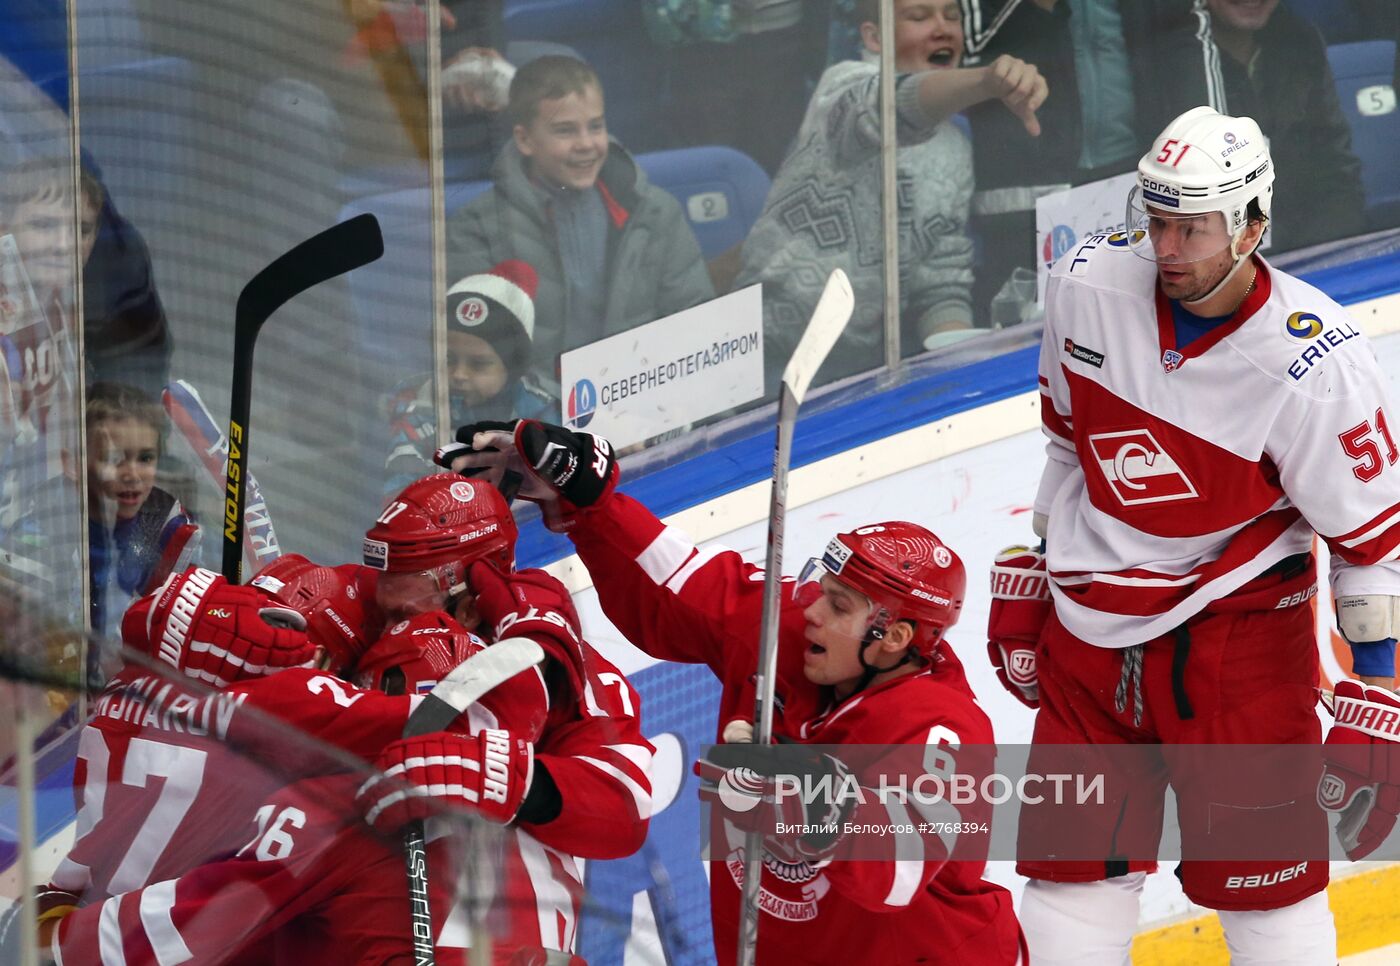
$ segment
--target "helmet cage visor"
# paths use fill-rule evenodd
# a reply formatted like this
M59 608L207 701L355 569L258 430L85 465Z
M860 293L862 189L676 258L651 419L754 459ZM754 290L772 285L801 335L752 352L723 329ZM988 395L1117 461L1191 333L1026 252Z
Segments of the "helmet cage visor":
M1187 265L1212 259L1231 249L1237 237L1228 231L1226 215L1222 210L1198 211L1177 211L1157 203L1139 186L1134 186L1129 193L1125 213L1125 233L1129 249L1137 256L1161 265Z

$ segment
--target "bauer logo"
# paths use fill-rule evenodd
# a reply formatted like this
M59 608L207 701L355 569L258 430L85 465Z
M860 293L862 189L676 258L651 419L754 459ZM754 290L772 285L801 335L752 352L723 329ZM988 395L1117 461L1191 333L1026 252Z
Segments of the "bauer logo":
M1193 499L1200 494L1173 458L1147 429L1134 430L1090 435L1089 442L1097 463L1113 495L1125 506L1132 506Z
M1315 314L1303 312L1295 312L1288 317L1285 323L1286 333L1296 339L1304 341L1314 339L1323 332L1323 324L1320 318Z
M363 542L363 566L382 571L387 570L387 542L375 540L366 538Z
M565 416L566 425L572 429L582 429L592 421L597 405L597 389L590 380L585 378L577 381L570 391L566 401Z

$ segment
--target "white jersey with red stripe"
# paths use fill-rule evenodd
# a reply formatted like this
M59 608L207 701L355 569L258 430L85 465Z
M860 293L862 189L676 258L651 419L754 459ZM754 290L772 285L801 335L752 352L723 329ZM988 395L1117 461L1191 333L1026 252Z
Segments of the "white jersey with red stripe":
M1048 459L1034 508L1048 517L1047 558L1057 615L1072 634L1101 646L1126 648L1164 634L1286 557L1309 552L1316 532L1332 550L1334 591L1338 596L1361 593L1400 594L1400 451L1400 412L1388 400L1373 349L1341 307L1317 289L1256 259L1259 274L1252 290L1231 318L1183 348L1176 345L1171 305L1156 285L1154 264L1129 252L1120 235L1091 235L1054 265L1048 285L1040 367L1042 413Z

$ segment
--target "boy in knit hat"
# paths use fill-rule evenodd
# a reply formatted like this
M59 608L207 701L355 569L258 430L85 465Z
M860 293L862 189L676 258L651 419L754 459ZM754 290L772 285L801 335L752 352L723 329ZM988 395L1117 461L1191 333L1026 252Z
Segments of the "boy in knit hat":
M487 272L468 276L451 285L447 294L447 372L452 425L481 420L507 420L517 418L553 418L549 397L527 383L534 328L534 298L538 279L532 266L518 259L500 262ZM392 442L386 464L385 494L396 493L417 478L438 471L431 459L437 445L434 414L433 381L430 375L420 375L399 385L390 400Z

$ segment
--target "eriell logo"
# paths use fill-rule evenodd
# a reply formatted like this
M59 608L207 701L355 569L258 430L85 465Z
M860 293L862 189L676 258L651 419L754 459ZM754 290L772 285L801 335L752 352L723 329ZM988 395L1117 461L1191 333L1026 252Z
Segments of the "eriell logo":
M1090 435L1089 441L1097 462L1115 496L1126 506L1194 499L1199 495L1197 489L1171 456L1146 428Z

